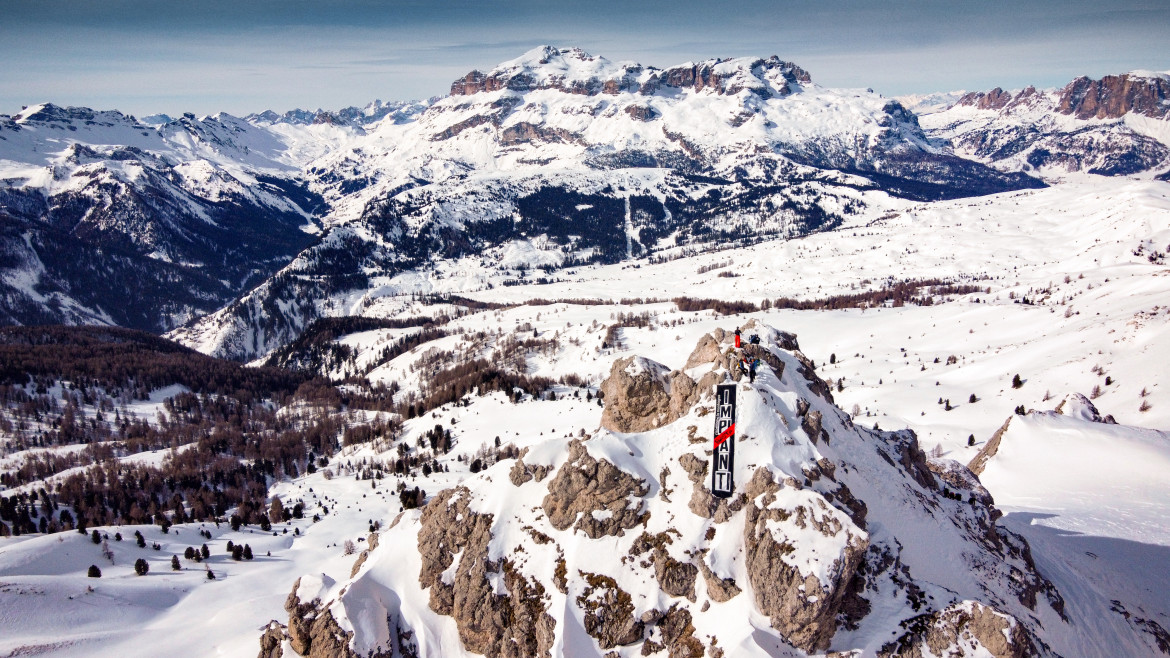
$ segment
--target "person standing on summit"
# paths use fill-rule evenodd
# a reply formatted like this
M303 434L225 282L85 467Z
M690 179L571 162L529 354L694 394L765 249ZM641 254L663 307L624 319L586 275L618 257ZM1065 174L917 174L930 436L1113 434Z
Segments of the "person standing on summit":
M741 331L738 327L734 333L734 347L737 349L741 349L742 345L741 342Z

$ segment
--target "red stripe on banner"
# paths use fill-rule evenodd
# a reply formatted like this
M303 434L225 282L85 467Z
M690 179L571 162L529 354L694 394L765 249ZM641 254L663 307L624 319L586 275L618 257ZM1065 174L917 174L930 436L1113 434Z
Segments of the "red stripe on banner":
M734 436L735 424L733 423L714 439L714 446L716 449L724 442L733 436Z

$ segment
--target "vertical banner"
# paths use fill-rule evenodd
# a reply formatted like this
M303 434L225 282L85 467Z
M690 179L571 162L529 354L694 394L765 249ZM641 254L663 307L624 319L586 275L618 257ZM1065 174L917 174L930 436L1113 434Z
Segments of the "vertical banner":
M722 384L717 386L716 395L713 464L712 473L712 492L715 497L730 498L734 491L733 471L734 467L734 440L736 416L735 384Z

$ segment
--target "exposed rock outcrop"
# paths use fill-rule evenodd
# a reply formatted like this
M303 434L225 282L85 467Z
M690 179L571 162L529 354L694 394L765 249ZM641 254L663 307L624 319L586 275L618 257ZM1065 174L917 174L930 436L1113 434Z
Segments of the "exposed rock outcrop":
M509 473L509 478L513 485L520 486L525 483L534 479L538 482L542 481L552 469L550 466L537 464L537 465L526 464L522 456L516 460L516 461Z
M505 146L531 142L550 143L576 143L580 142L580 136L564 129L533 124L526 122L521 122L502 128L499 137L500 144Z
M607 379L603 381L600 388L606 403L601 422L603 428L619 432L642 432L662 427L685 415L698 400L704 390L709 390L716 378L706 377L698 384L682 371L669 371L664 365L642 357L628 357L616 360Z
M811 360L806 357L803 353L796 351L794 355L800 363L797 371L806 381L810 390L824 400L831 403L834 401L830 388L816 373L815 366Z
M926 462L928 467L944 485L965 495L963 499L968 500L972 498L982 506L990 506L994 504L992 496L980 482L977 476L967 467L956 461L947 459L931 459Z
M646 122L650 121L657 117L658 113L651 107L647 105L630 105L625 108L624 112L636 121Z
M882 657L923 658L930 656L959 655L952 652L959 651L963 655L978 653L998 658L1030 658L1039 654L1029 633L1016 619L979 602L967 601L952 605L941 611L914 618L903 624L909 627L909 632L882 648L877 654Z
M994 432L992 436L988 441L968 464L968 469L977 476L981 474L986 466L987 461L997 453L1003 436L1008 429L1013 418L1009 416L1002 426Z
M1105 76L1098 81L1082 76L1072 81L1062 90L1057 110L1065 114L1071 114L1080 119L1104 119L1119 118L1132 111L1153 118L1164 118L1170 115L1170 80L1165 76L1146 77L1124 74Z
M594 539L606 536L620 536L643 521L647 515L640 500L650 489L646 482L621 470L607 460L593 458L581 442L574 440L570 445L569 459L559 470L548 486L549 493L544 499L542 505L551 525L558 530L565 530L571 526Z
M604 650L635 643L643 639L646 625L642 619L635 617L635 611L631 596L621 588L613 578L604 575L580 571L580 576L585 580L586 586L583 592L577 598L576 602L584 612L584 624L586 632L597 640L599 647Z
M261 649L257 658L283 658L283 642L286 636L286 627L274 620L266 628L260 640Z
M746 499L743 495L729 499L715 497L706 484L709 462L698 458L690 453L685 453L678 459L692 484L692 495L688 506L693 513L704 518L711 518L717 523L723 523L729 520L734 513L742 509Z
M297 653L308 658L358 658L350 646L351 633L342 629L329 609L329 602L323 603L318 595L308 601L302 600L302 579L298 579L286 600L284 608L289 615L287 630L290 647ZM276 639L274 628L271 623L261 639L262 651ZM323 583L332 582L327 579L323 579ZM328 586L322 585L321 592Z
M694 636L695 628L692 622L692 615L688 609L673 605L663 616L657 625L668 650L669 658L702 658L704 649L702 643Z
M424 508L418 539L419 552L422 558L419 581L422 588L430 588L430 608L438 613L451 616L456 622L461 640L468 650L494 658L498 656L549 656L554 637L555 621L546 611L546 595L542 585L523 576L507 559L489 561L488 546L491 539L492 515L477 513L470 509L468 489L460 487L441 492ZM492 579L503 580L507 595L496 593ZM449 571L457 558L453 576Z
M742 592L742 589L738 586L733 578L721 578L712 571L705 561L699 560L699 568L704 578L706 585L708 597L717 602L722 603L730 600Z
M351 569L350 578L354 578L368 559L371 552L377 548L379 535L375 532L371 532L368 536L367 541L367 548L361 552L358 558Z
M635 557L641 556L648 551L652 552L650 560L654 570L656 579L661 589L670 596L686 598L692 602L696 601L695 584L699 569L695 565L678 561L672 557L666 547L674 542L669 533L661 533L653 536L643 532L631 548L630 554Z
M758 609L770 617L773 628L779 631L795 646L809 652L827 649L836 629L836 619L849 583L865 554L868 544L868 536L853 525L848 516L828 504L815 492L804 489L785 496L768 469L760 467L746 486L747 499L744 537L747 569ZM826 567L819 572L810 566L801 569L802 562L811 551L814 555L812 562Z

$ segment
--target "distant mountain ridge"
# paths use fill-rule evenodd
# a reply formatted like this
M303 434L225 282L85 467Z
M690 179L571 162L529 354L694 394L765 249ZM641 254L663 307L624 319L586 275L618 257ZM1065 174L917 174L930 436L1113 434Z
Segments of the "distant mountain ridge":
M273 272L316 239L303 229L312 225L312 212L321 201L296 179L294 167L282 158L275 136L224 113L198 120L191 114L153 128L117 111L103 112L45 104L31 107L12 117L0 117L0 299L0 322L7 324L69 323L112 324L160 332L219 307Z
M220 309L176 335L208 352L242 358L256 357L294 338L314 318L338 313L341 298L359 298L364 309L395 296L442 289L432 272L461 263L478 268L468 285L493 286L531 273L643 257L673 257L688 247L796 236L830 227L877 202L881 193L918 200L944 199L1043 186L1032 174L1076 170L1111 175L1160 170L1169 152L1156 135L1164 124L1165 74L1136 74L1073 82L1062 92L970 93L945 111L920 117L898 102L867 91L823 89L802 67L776 57L707 60L663 68L609 60L577 50L542 46L486 71L472 71L452 83L450 96L418 102L380 102L333 111L269 111L240 118L229 115L136 118L119 113L41 104L0 120L0 211L4 216L1 322L112 323L160 332ZM117 289L123 279L142 287L129 308L92 288ZM1079 119L1088 113L1111 115L1129 108L1121 118Z
M958 154L978 159L1004 171L1041 172L1054 175L1080 171L1103 175L1130 175L1145 172L1170 170L1170 73L1139 71L1093 79L1082 75L1058 90L1038 90L1033 86L1014 92L997 88L983 92L968 92L943 111L924 116L922 121L931 136L950 141Z
M905 107L875 94L821 88L801 67L775 57L711 60L663 69L607 60L578 50L541 47L485 72L474 70L452 83L452 95L430 104L411 121L381 124L306 166L306 176L332 207L323 219L330 232L277 276L226 309L174 334L178 339L213 353L240 358L260 356L292 339L314 318L335 313L357 294L364 309L400 295L434 291L433 267L472 268L472 286L499 285L537 267L549 272L577 265L666 256L690 245L750 242L828 229L869 205L866 194L879 191L916 199L952 198L1043 185L1021 174L1002 174L934 147Z

